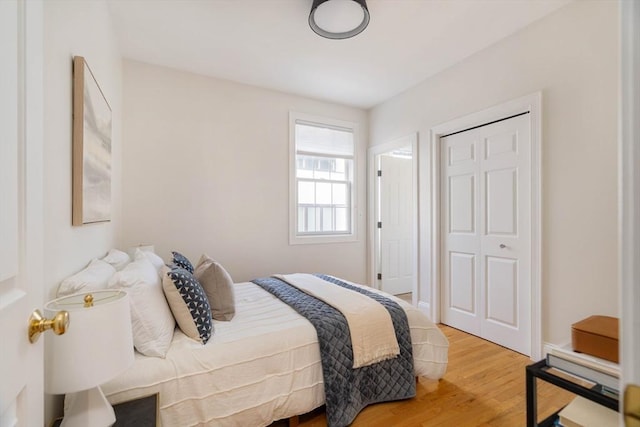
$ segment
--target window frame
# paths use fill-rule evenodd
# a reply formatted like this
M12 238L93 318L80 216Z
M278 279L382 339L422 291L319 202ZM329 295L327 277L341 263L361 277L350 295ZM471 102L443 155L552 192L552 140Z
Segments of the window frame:
M357 225L356 221L357 215L357 175L359 159L358 153L359 137L358 123L290 111L289 116L289 245L353 242L357 241ZM349 200L350 210L348 217L350 225L350 231L318 234L298 234L298 206L296 144L296 123L306 123L330 128L349 129L353 134L353 150Z

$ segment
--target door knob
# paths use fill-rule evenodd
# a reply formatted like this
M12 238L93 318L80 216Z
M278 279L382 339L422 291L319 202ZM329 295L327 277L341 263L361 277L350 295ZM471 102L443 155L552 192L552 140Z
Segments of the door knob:
M498 246L502 249L506 248L506 245L505 244L501 244Z
M29 316L29 322L28 335L30 343L35 343L39 338L40 334L51 328L56 335L61 335L65 333L69 325L69 313L66 311L60 311L51 319L44 318L41 312L37 309Z

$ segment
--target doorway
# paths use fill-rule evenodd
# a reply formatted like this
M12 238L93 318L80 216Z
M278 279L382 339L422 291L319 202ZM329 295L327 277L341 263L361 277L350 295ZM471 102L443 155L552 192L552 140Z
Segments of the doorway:
M415 304L417 300L417 150L417 135L413 134L369 149L370 188L370 241L372 241L370 282L377 288Z
M430 313L434 321L440 321L481 336L536 359L542 355L541 328L541 273L540 269L541 249L540 141L541 93L536 93L446 123L432 129L427 175L430 182L430 193L428 219L431 229L420 245L430 249L426 290L429 294Z

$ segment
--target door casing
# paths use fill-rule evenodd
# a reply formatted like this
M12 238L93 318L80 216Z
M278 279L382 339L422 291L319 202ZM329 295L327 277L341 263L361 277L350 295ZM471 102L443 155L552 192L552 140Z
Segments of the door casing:
M427 312L434 323L439 323L441 316L441 253L440 218L441 204L440 183L441 167L440 137L443 135L481 125L529 111L531 138L530 154L531 164L531 282L531 359L536 360L542 358L541 303L541 241L542 237L541 222L541 149L542 125L541 120L542 92L537 92L436 126L431 129L428 151L429 157L424 175L429 181L426 186L430 191L430 197L426 198L421 223L430 225L430 230L421 236L420 248L424 248L425 253L423 258L424 268L428 273L423 276L423 297L418 304L420 308Z
M640 385L640 339L638 332L640 321L640 202L637 198L640 193L640 83L637 78L640 68L640 3L633 1L620 1L621 76L620 91L620 104L619 159L619 234L618 238L620 258L619 263L619 277L621 324L620 342L621 358L621 391L629 384Z

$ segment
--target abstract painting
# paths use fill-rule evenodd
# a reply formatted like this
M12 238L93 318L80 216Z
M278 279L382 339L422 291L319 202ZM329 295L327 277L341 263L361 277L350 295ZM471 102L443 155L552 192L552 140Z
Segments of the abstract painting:
M77 225L100 222L109 221L111 216L111 132L112 116L110 107L94 76L84 58L76 55L73 59L73 191L72 224Z

